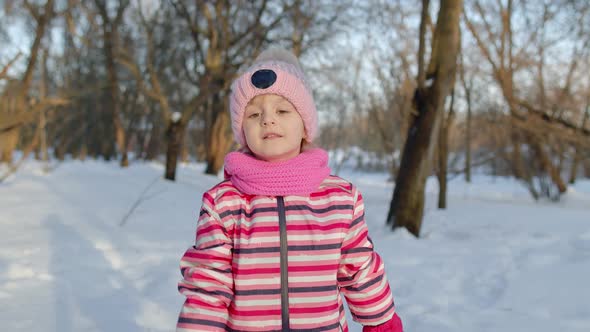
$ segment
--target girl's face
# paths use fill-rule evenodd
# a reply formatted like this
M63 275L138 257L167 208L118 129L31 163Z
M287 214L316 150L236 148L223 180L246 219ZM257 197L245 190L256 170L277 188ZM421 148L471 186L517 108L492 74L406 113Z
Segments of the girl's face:
M247 145L254 155L259 159L271 162L288 160L300 154L302 141L305 137L305 130L302 118L291 103L286 99L280 96L272 94L258 95L250 101L246 107L243 122L243 129Z

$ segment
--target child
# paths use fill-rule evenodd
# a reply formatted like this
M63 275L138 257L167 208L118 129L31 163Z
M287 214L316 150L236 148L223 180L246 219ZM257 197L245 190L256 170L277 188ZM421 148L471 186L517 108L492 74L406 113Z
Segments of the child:
M364 325L363 332L402 332L402 324L396 313L390 288L385 274L383 261L373 248L364 219L363 199L357 188L339 177L331 176L326 151L310 146L318 132L318 118L311 91L295 56L286 51L276 49L263 52L249 69L234 81L230 98L231 123L235 139L244 147L241 151L229 153L225 159L225 180L205 193L197 225L196 244L186 252L181 261L181 271L184 278L179 284L179 291L187 297L177 324L177 331L348 331L341 294L345 297L355 321Z

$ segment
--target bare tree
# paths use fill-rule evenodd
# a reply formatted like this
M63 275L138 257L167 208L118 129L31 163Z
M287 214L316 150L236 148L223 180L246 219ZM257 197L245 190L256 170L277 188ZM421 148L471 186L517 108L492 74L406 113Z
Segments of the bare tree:
M473 82L465 78L465 65L464 54L462 51L461 53L460 78L461 82L465 95L466 108L465 132L465 175L465 179L467 183L471 182L471 166L472 162L471 151L471 144L472 104L472 90Z
M439 185L438 208L441 209L446 209L447 205L447 184L448 168L449 140L449 131L453 124L455 113L454 104L455 106L455 91L454 88L451 92L451 99L448 114L445 115L444 111L440 113L442 123L439 131L438 148L438 179Z
M206 173L216 174L223 164L223 158L232 145L229 114L226 110L228 92L231 81L240 66L249 59L248 54L256 54L264 44L267 34L279 21L279 17L274 17L268 25L263 24L262 19L269 11L267 1L259 1L244 3L232 3L224 1L204 2L197 2L194 6L190 6L182 1L172 1L177 14L183 21L192 38L193 50L194 57L186 61L193 63L194 74L191 80L198 90L197 94L190 103L191 107L184 111L178 125L181 133L167 137L184 137L184 131L187 124L196 110L206 109L206 126L208 130L206 142L207 160ZM170 155L170 159L179 157Z
M0 97L0 140L1 162L12 163L12 154L18 142L22 126L35 120L38 112L44 109L45 105L41 104L28 112L27 111L30 107L30 102L28 94L32 84L34 71L41 47L41 43L50 22L54 16L54 0L48 0L43 6L37 6L26 1L23 3L26 8L28 13L35 21L35 37L31 46L30 54L25 72L20 80L12 80L4 91ZM3 69L1 77L5 76L8 68L19 57L18 55Z
M179 63L181 59L176 52L170 50L170 36L174 30L170 25L172 12L161 3L158 8L151 9L138 2L138 6L134 12L138 20L139 26L143 34L143 40L145 47L145 59L134 59L134 54L130 54L130 50L120 50L116 55L116 61L124 66L136 82L137 90L150 102L155 102L161 115L161 122L165 124L166 128L165 136L168 143L166 158L166 168L164 178L174 181L178 153L183 139L179 136L185 131L181 126L186 125L180 121L182 114L178 112L173 112L173 107L187 107L187 104L174 102L173 97L170 91L183 91L180 81L174 85L164 72L164 66L178 78L180 74L179 66L173 63ZM160 126L154 125L150 137L150 141L159 139L158 135ZM146 17L145 11L151 11L150 17Z
M47 143L47 130L46 125L47 121L45 109L39 112L39 120L38 124L40 133L39 134L40 145L39 147L40 153L40 157L39 159L43 161L45 165L46 171L48 168L47 164L49 160L48 154ZM42 100L47 98L48 92L48 70L47 66L48 56L48 50L44 48L41 67L41 77L39 89L39 98Z
M121 0L117 2L116 10L113 18L109 12L106 0L93 0L96 6L102 21L103 54L105 67L107 72L107 87L108 91L106 101L105 110L108 114L108 117L112 119L113 132L118 152L120 153L120 163L122 167L128 167L128 161L125 132L122 122L121 116L118 71L116 65L115 54L120 43L119 36L119 30L124 18L124 14L130 3L130 0Z
M418 42L414 42L418 33L407 23L416 12L413 6L408 6L401 2L384 2L377 6L369 3L361 4L361 10L367 12L367 16L355 15L355 21L366 21L366 27L367 39L358 48L358 56L360 61L368 63L368 70L363 68L360 80L364 80L366 85L363 89L356 89L356 93L362 98L364 91L368 91L368 98L361 99L360 104L367 105L356 111L355 115L365 115L353 122L358 126L353 131L359 133L354 144L367 151L374 152L388 163L391 182L397 175L400 163L400 155L399 151L403 148L412 116L412 100L416 86L416 79L411 72L411 68L416 65L415 54ZM359 33L359 23L353 28Z
M336 6L337 10L330 14L317 8L327 8L325 4L320 4L310 1L296 1L292 3L284 1L273 2L264 0L229 3L225 1L199 2L193 7L181 1L172 1L179 17L183 19L192 39L195 57L190 60L197 65L193 81L198 90L198 96L193 103L192 110L203 110L207 130L206 141L206 174L217 174L223 164L223 158L232 146L229 114L227 110L230 85L241 67L248 64L266 45L286 41L297 55L302 55L309 46L323 41L334 34L327 29L336 20L340 11L346 8L341 4ZM183 112L179 127L184 129L192 114ZM291 28L287 30L286 23ZM323 29L319 31L318 24Z
M528 22L535 22L528 25L519 25L519 42L516 42L514 25L516 5L509 0L505 3L500 1L495 4L473 1L473 12L477 13L477 22L472 16L471 11L464 16L466 24L484 57L492 68L492 74L498 85L509 110L512 144L512 164L514 175L525 182L534 197L539 197L539 193L549 193L549 197L556 199L566 191L567 187L560 174L559 166L554 165L551 151L560 151L555 142L566 142L570 144L579 141L580 136L590 137L590 131L571 122L557 104L564 104L563 98L568 95L578 51L574 50L564 84L558 97L552 99L548 94L549 88L545 76L548 49L567 36L547 37L545 31L549 23L556 20L563 8L567 8L568 3L537 2L533 3L520 2L518 8L525 17ZM524 87L526 80L522 79L519 85L515 83L518 73L525 71L529 76L531 68L535 68L536 82L528 89L537 92L526 95ZM500 19L500 27L496 28L489 20L490 17ZM540 6L540 11L529 10L526 6ZM527 155L523 155L522 145L528 145ZM552 182L557 194L547 187ZM537 52L535 56L530 54L535 47ZM557 80L551 80L552 87L557 84ZM539 17L530 17L535 13L540 13ZM569 19L567 15L563 20L567 24ZM549 178L550 182L544 181L545 176ZM496 17L490 13L497 13Z
M62 12L51 15L64 18L50 28L62 32L61 36L53 33L46 40L61 39L63 48L56 48L48 42L47 66L39 67L41 60L32 58L22 76L31 79L33 70L48 84L33 84L31 89L21 89L21 79L8 78L8 68L18 60L18 56L0 65L3 109L0 113L2 154L23 147L24 142L32 140L36 126L43 128L38 141L42 151L53 151L56 158L62 160L67 155L80 158L91 157L109 159L119 155L122 166L128 164L128 152L135 151L140 158L157 158L167 146L167 166L166 177L173 178L179 151L186 151L192 147L206 155L208 173L217 173L222 165L224 155L232 146L227 105L229 86L241 67L246 66L263 48L272 43L278 43L303 56L315 47L319 48L334 35L343 21L340 14L348 9L349 1L334 3L303 0L299 1L267 0L245 1L162 1L152 2L121 0L95 0L89 1L63 0L56 5ZM21 0L12 2L7 7L18 14L35 11L41 19L45 12L39 2ZM41 102L35 98L16 99L20 91L30 91L30 96L45 96ZM187 128L200 136L195 142L187 141ZM16 116L3 110L24 109L28 110ZM171 121L174 113L181 114L178 122ZM34 22L34 14L26 23Z
M459 21L462 9L462 0L441 0L438 16L432 39L432 47L429 67L424 66L426 28L428 19L429 0L422 0L422 14L420 26L420 44L418 54L418 84L414 97L414 105L416 113L413 118L408 133L404 148L399 172L396 179L396 184L390 206L387 221L393 228L404 227L418 238L422 222L424 205L424 190L426 178L430 171L432 144L432 139L437 136L441 110L445 99L450 91L455 73L456 64L459 47Z

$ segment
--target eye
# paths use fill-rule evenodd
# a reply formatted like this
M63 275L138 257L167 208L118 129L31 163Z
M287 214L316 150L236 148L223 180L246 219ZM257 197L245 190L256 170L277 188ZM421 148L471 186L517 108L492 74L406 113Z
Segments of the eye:
M252 113L248 115L248 118L254 119L259 117L260 115L260 113L254 112L256 113Z
M290 112L289 110L279 109L277 112L277 113L282 114L286 114Z

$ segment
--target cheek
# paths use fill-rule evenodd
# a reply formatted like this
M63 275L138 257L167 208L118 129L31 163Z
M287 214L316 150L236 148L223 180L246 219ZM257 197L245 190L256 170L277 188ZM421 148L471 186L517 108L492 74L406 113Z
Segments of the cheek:
M255 127L253 126L249 123L244 123L242 126L242 130L245 136L247 137L252 135L253 134L254 134Z
M242 126L243 130L252 130L256 127L254 121L252 119L248 119L242 123Z

